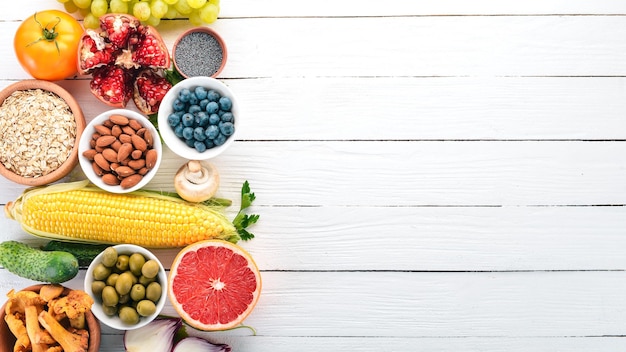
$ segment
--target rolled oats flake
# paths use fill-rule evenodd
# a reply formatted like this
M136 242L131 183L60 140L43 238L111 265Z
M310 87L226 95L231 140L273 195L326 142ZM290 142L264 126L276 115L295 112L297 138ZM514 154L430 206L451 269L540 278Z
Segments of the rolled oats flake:
M40 89L30 89L15 92L8 96L0 107L0 162L8 169L15 173L25 177L37 177L46 175L55 170L68 159L76 139L76 123L73 115L67 103L56 94Z

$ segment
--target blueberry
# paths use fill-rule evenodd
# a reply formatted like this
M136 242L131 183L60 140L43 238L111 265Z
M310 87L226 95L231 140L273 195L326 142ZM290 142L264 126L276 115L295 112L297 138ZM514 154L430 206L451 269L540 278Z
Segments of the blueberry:
M189 89L187 88L183 88L179 91L178 95L178 99L183 102L185 103L188 102L191 96L191 93Z
M193 114L189 113L185 113L181 118L182 123L185 127L189 127L194 125L195 119Z
M209 116L209 124L212 125L217 125L221 120L220 116L219 115L214 113Z
M198 104L202 110L206 110L206 107L209 102L209 100L207 99L203 99L201 100L200 100Z
M193 105L197 105L199 103L200 99L197 98L195 94L191 93L189 99L188 104Z
M219 105L221 110L226 111L230 111L232 107L232 102L230 98L224 96L219 99Z
M196 127L193 132L193 138L197 141L203 141L207 138L206 137L204 128L200 127Z
M203 142L199 141L195 141L194 146L194 147L197 151L201 153L205 151L206 151L207 147L206 146Z
M177 137L182 138L183 138L183 131L184 127L182 123L179 123L178 125L174 127L174 133Z
M213 90L209 90L207 94L207 98L210 102L211 101L217 102L220 98L221 97L219 93L217 91Z
M195 143L196 143L195 139L191 138L193 139L186 139L185 142L187 146L191 148L195 148Z
M202 110L199 105L190 105L187 111L187 112L192 113L192 114L197 112L202 111Z
M226 136L229 136L233 134L235 129L233 123L229 122L221 122L219 125L219 127L220 133Z
M207 96L208 92L205 87L201 86L199 86L194 89L194 92L196 96L199 100L205 99Z
M183 138L186 140L193 140L194 130L194 128L192 127L185 127L182 132Z
M216 102L215 102L212 101L208 103L205 109L209 114L217 113L217 112L219 109L219 104Z
M232 122L234 121L234 117L232 113L230 112L226 112L222 114L221 117L220 116L222 122Z
M179 99L175 99L172 105L174 111L183 111L185 108L185 103Z
M226 141L227 137L222 134L218 134L218 136L213 140L216 146L218 146L223 145Z
M168 116L167 121L170 127L175 127L181 122L181 118L177 114L173 113Z
M213 148L215 145L212 139L207 139L209 138L205 139L204 143L207 149Z
M208 139L212 140L216 138L219 134L219 128L215 125L211 125L205 129L205 135Z
M196 122L198 126L203 127L205 127L209 125L209 114L203 111L201 111L195 114L196 118Z

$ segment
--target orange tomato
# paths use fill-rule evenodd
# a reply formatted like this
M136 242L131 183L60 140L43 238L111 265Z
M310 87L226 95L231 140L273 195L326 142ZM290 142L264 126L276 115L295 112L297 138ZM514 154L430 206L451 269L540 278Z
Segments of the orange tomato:
M77 72L77 54L79 42L84 30L81 24L68 13L57 10L44 10L36 13L23 21L16 31L14 39L14 50L20 64L33 78L51 81L64 79L73 75Z

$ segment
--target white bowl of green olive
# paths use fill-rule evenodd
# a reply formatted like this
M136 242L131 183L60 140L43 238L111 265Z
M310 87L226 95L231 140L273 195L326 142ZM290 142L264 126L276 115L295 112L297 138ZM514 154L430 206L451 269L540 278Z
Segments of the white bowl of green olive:
M164 268L158 258L150 251L140 246L128 244L121 244L108 247L96 257L88 267L85 278L84 289L95 301L91 311L102 323L112 328L120 330L130 330L144 326L156 318L160 313L166 303L167 283L167 276Z

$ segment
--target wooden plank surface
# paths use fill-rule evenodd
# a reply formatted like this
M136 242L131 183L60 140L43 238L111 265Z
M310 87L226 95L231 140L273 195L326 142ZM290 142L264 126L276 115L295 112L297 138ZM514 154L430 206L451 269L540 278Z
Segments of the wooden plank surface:
M626 212L626 112L624 80L626 73L626 3L615 1L505 0L381 1L318 1L314 2L223 0L220 18L212 27L225 37L230 58L221 78L241 98L244 122L237 140L225 154L213 160L223 177L219 195L235 200L227 214L234 216L242 181L249 180L257 196L252 211L262 214L252 241L241 243L253 256L263 273L263 292L258 306L245 323L256 329L256 337L247 329L198 335L233 345L234 351L563 351L626 351L623 329L625 325ZM0 39L4 60L0 60L0 88L29 77L18 65L10 43L21 19L42 8L63 8L54 0L35 0L11 7L0 15ZM58 82L77 97L88 120L108 109L89 94L87 76ZM183 160L166 151L165 160L150 188L172 190L171 177ZM0 217L0 240L15 239L36 246L46 242L25 233L15 221ZM123 351L122 332L104 327L101 351ZM158 28L169 46L190 23L175 19ZM0 292L34 283L0 269ZM0 179L0 206L16 198L25 188ZM167 268L179 249L156 250ZM66 285L82 288L83 271ZM82 178L77 168L71 178Z

